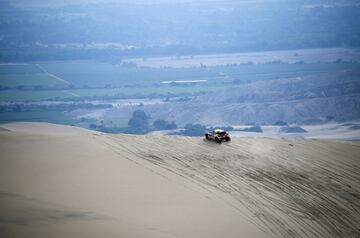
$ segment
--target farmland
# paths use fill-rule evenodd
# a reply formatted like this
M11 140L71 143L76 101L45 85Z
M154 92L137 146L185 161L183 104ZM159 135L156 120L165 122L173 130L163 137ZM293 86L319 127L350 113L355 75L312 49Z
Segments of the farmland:
M144 66L144 64L159 62L151 58L135 63L128 60L121 60L93 61L89 60L75 61L56 61L34 62L19 64L0 64L0 123L15 121L43 121L64 124L75 125L88 128L92 125L102 126L115 131L120 131L128 127L127 123L132 110L139 106L144 106L143 109L148 108L147 103L154 104L153 99L157 99L155 104L171 104L175 102L193 103L191 98L211 98L214 103L220 100L221 91L236 90L240 92L242 88L258 83L280 80L284 83L292 79L296 81L311 77L315 80L330 80L330 76L345 72L351 72L360 70L359 60L349 61L338 60L331 62L326 61L302 62L287 62L280 60L261 62L252 62L233 64L226 64L227 60L221 61L219 65L212 65L211 61L207 62L203 56L204 64L190 67L168 67L164 65L160 67ZM250 95L257 92L242 91L241 95ZM154 119L164 109L160 109L153 113ZM174 63L184 63L180 60L168 61ZM196 62L200 56L194 58L192 62ZM211 96L210 92L220 92ZM184 109L175 109L180 112ZM119 114L117 110L124 113Z
M1 87L0 101L33 101L74 99L78 100L84 99L119 98L128 98L165 97L195 95L224 89L241 84L264 80L269 80L283 78L290 78L355 69L360 67L360 63L354 62L322 63L300 63L296 64L280 63L226 65L211 67L174 68L148 68L92 61L72 61L68 62L48 62L19 65L0 65L0 89Z
M245 64L249 62L256 64L265 64L269 62L279 61L285 63L297 63L301 62L306 63L311 63L324 62L331 63L339 60L346 61L358 61L360 54L359 49L335 48L321 48L319 49L287 50L279 51L253 52L233 53L208 55L204 55L168 57L134 58L125 60L125 62L137 64L139 66L155 68L171 67L174 68L186 68L197 67L203 65L212 67L222 65L230 65Z
M156 68L134 67L127 67L105 63L88 61L75 62L53 63L43 64L43 67L53 74L69 82L75 86L82 87L104 87L108 86L115 87L159 87L159 84L165 81L194 80L207 79L209 84L213 85L230 82L235 79L245 80L261 80L272 79L282 77L295 77L310 74L349 69L359 67L360 63L340 63L336 64L326 63L298 64L285 64L277 63L255 64L226 65L211 67L173 68Z
M13 88L34 87L38 88L47 87L62 87L67 84L65 82L46 72L44 72L42 68L37 64L27 64L21 65L17 64L13 65L9 64L7 65L0 65L0 87L5 88Z
M0 101L5 102L13 102L17 101L21 102L32 101L39 101L53 99L64 99L73 96L65 91L58 91L60 90L52 91L34 90L30 91L26 90L2 90L0 94Z

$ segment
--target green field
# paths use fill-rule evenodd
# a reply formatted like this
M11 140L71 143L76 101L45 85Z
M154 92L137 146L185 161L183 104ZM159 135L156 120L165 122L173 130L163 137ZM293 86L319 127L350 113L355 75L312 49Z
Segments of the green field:
M0 101L36 101L52 99L89 98L114 97L136 97L180 95L189 95L214 91L236 86L237 84L281 78L288 78L325 73L330 73L360 68L360 63L326 63L304 64L254 64L234 65L204 68L200 67L194 68L172 68L162 69L127 67L100 62L90 61L73 61L69 62L46 62L39 64L13 65L0 65L0 87L9 87L13 89L0 91ZM206 82L191 84L177 83L172 85L162 83L166 81L186 81L189 80L202 80ZM25 90L18 90L18 86L34 86ZM74 89L68 88L70 83ZM57 86L55 91L53 86Z
M0 75L0 85L5 87L9 87L13 88L21 86L33 86L42 87L60 85L64 85L64 84L45 74L32 74L30 75Z
M55 86L66 86L66 83L44 72L40 67L35 64L28 64L26 65L0 65L0 86L14 88L24 86L36 86L40 87Z
M20 74L24 75L29 74L40 74L44 72L35 64L3 64L1 65L0 66L0 75L7 75Z
M4 91L0 91L0 101L4 102L5 101L38 101L52 99L63 99L71 97L75 97L70 93L65 91L55 90L57 91L45 91L41 90L37 91L30 91L10 90L6 90Z
M67 81L76 86L102 87L109 85L114 87L135 86L145 87L160 83L164 81L189 80L208 80L208 84L214 84L230 82L237 79L246 81L263 80L272 79L282 77L292 77L320 73L337 71L347 69L360 68L360 63L336 63L296 64L263 64L223 66L203 68L198 67L194 68L165 68L167 69L124 67L105 63L89 61L80 61L78 62L48 63L42 65L47 71Z

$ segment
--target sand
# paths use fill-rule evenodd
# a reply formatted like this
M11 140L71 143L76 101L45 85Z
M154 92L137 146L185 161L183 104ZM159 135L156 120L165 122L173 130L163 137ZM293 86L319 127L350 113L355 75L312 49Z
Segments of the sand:
M141 136L104 134L73 127L39 123L15 123L2 125L0 132L0 237L203 237L359 237L360 230L360 143L317 140L249 138L235 138L230 143L218 144L204 141L200 138L168 136Z

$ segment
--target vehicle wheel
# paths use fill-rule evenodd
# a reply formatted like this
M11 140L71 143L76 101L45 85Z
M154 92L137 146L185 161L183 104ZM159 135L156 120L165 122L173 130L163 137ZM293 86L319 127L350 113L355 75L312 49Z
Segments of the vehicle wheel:
M209 139L209 137L207 133L206 132L205 137L208 141Z
M218 143L222 143L222 140L218 138L215 138L215 141Z

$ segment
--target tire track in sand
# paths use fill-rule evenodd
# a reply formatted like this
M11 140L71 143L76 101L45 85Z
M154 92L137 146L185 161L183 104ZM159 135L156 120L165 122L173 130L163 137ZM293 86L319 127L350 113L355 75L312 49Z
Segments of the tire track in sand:
M294 140L290 142L294 145L289 147L289 140L260 139L248 138L234 140L230 143L221 145L205 142L198 138L150 136L110 136L109 138L118 149L120 154L131 153L137 157L178 175L190 181L201 185L211 191L213 189L234 199L237 204L230 204L235 208L243 207L249 212L244 215L261 229L274 237L360 237L360 157L353 157L360 152L360 148L350 144L309 140Z

